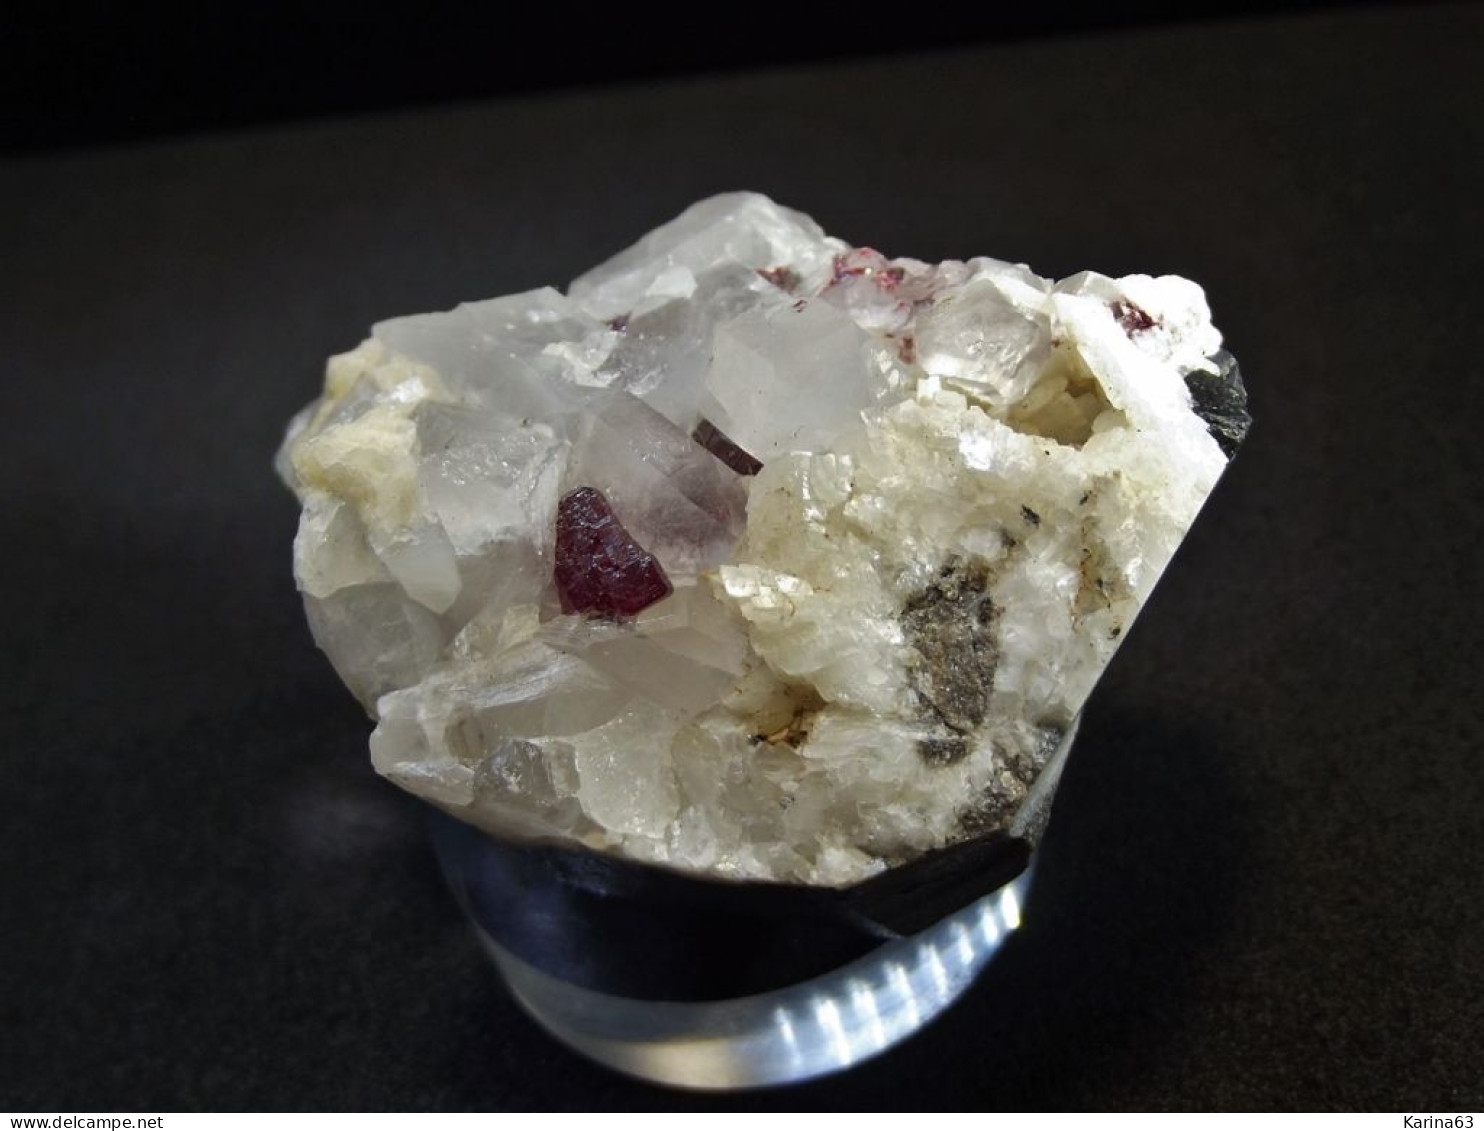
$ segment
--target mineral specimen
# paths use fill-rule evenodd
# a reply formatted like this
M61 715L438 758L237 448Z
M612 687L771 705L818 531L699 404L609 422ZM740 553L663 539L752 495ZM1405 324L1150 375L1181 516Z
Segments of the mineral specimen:
M330 360L323 396L291 423L279 469L304 504L294 563L315 638L375 719L372 761L385 776L494 834L556 838L713 876L843 885L967 836L1008 826L1246 431L1245 391L1197 286L1177 277L1077 275L1054 284L1020 266L984 258L931 264L851 247L762 196L736 193L704 201L572 284L382 323L358 348Z

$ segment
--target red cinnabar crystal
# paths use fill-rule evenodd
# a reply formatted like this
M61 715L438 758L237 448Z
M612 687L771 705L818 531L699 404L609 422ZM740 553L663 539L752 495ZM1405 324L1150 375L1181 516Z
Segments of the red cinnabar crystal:
M742 476L753 476L763 469L762 462L734 442L706 418L701 418L692 433L692 439L718 459L731 470Z
M659 561L644 549L620 523L604 495L592 487L578 487L560 499L557 515L555 546L555 577L563 612L619 617L632 616L669 595L674 590Z

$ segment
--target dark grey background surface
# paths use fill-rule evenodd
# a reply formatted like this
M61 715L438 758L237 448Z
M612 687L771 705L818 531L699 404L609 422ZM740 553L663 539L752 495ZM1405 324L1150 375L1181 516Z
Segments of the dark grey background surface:
M1481 763L1478 336L1484 24L1476 7L1420 7L1114 35L624 90L12 161L0 168L4 665L0 687L0 1107L49 1110L298 1107L814 1106L843 1107L1376 1107L1440 1112L1484 1106L1484 768ZM1027 261L1044 273L1170 271L1199 278L1250 379L1258 425L1094 699L1046 841L1024 929L967 999L921 1038L851 1074L793 1090L711 1101L650 1089L588 1065L542 1036L511 1004L437 880L417 805L371 775L365 722L310 643L288 572L296 509L268 468L284 420L315 393L324 354L355 344L374 319L567 279L700 196L751 187L812 213L833 233L922 259L983 253Z
M512 5L486 0L352 0L262 0L230 6L153 3L101 4L93 0L7 0L0 12L0 40L15 45L0 73L0 153L132 140L194 130L261 125L317 115L380 111L521 93L942 48L1196 20L1344 7L1348 0L1184 0L1039 0L1034 4L959 4L950 18L844 19L834 6L792 4L785 19L769 9L728 9L718 22L724 34L698 34L700 9L667 11L667 5ZM1403 5L1412 0L1368 0Z

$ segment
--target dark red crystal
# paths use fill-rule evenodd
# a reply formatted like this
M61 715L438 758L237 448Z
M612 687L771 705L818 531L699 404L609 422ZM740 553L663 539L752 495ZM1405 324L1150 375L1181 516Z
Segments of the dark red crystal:
M1129 336L1151 329L1157 324L1157 320L1134 303L1120 300L1112 303L1111 307L1114 317Z
M605 496L593 487L578 487L564 496L558 504L555 544L555 579L563 611L614 617L632 616L669 595L674 589L658 560L644 549L620 523Z
M764 468L762 462L738 445L707 419L701 418L692 433L692 439L738 475L747 476L755 475Z

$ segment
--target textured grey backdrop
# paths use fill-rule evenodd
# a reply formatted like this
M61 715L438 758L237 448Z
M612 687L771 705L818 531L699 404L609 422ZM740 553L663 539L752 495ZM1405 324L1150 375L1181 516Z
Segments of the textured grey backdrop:
M1484 986L1478 354L1484 21L1477 7L1414 7L1104 36L578 95L11 161L0 167L4 638L0 694L0 1107L59 1110L219 1107L651 1107L697 1102L609 1076L543 1038L506 998L436 878L417 806L370 774L365 724L309 641L288 574L296 508L268 471L283 421L315 392L324 355L355 343L374 319L566 279L701 195L749 186L812 213L834 233L921 258L984 253L1028 261L1043 273L1173 271L1201 279L1252 387L1257 426L1094 700L1053 820L1024 930L967 1000L920 1039L844 1078L720 1103L845 1107L1372 1107L1435 1111L1484 1106Z

